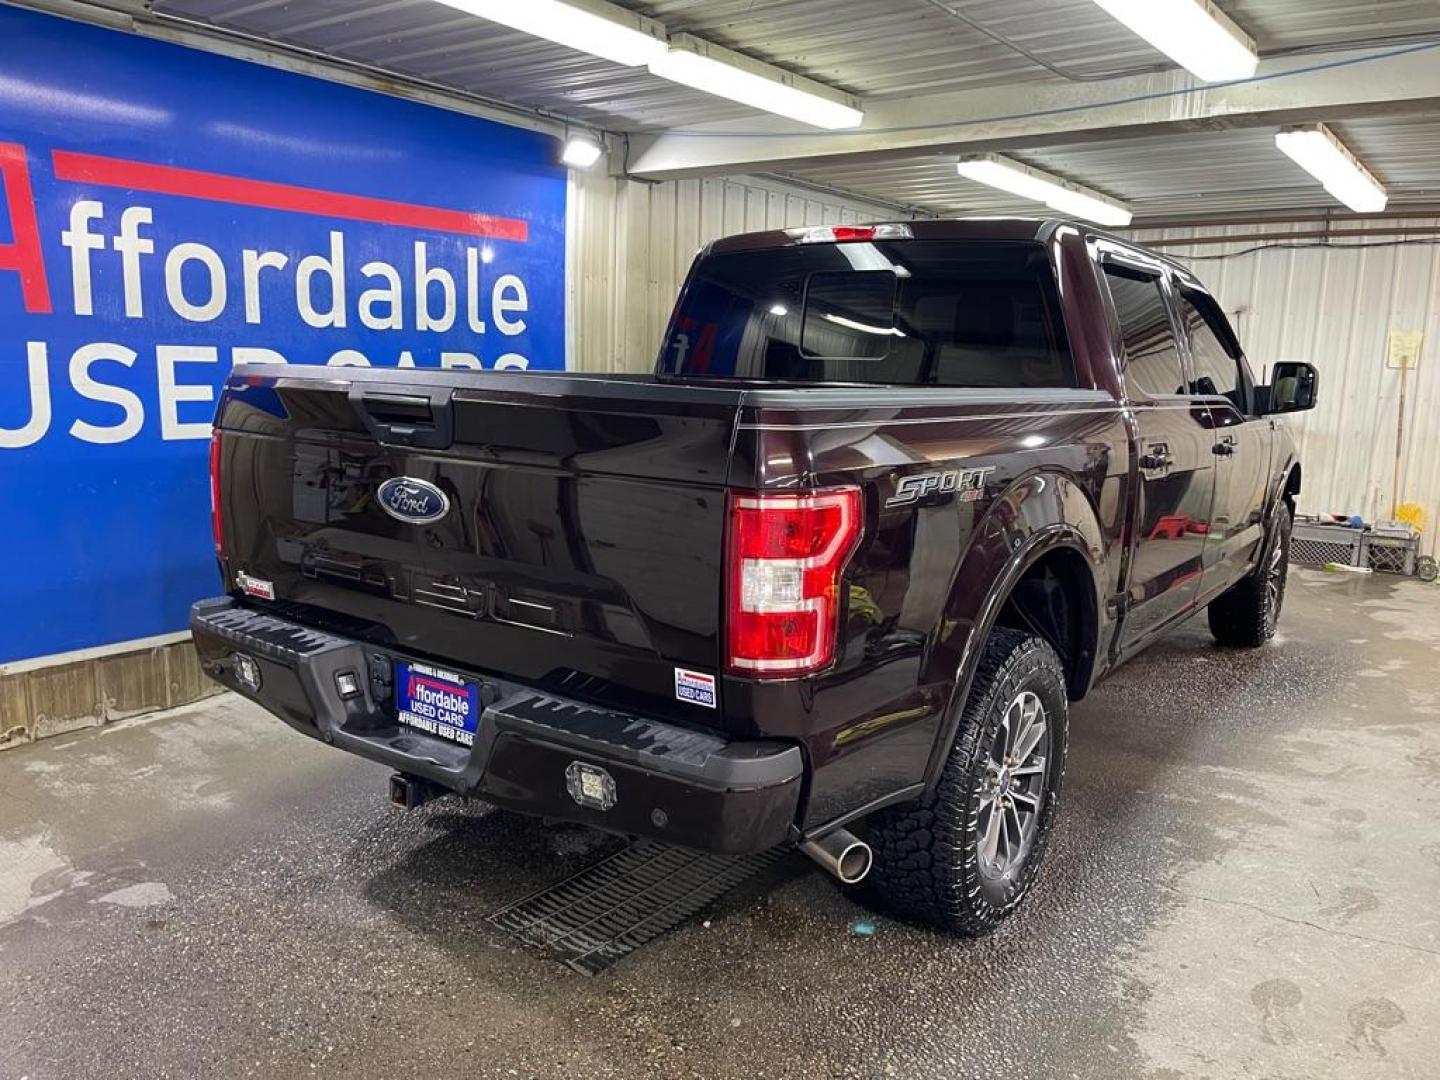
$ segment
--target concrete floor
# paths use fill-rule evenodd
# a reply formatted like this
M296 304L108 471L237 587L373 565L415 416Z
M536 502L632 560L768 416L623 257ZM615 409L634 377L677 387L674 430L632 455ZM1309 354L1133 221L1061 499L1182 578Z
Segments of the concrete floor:
M1199 619L1124 669L1075 710L1064 806L1040 884L1024 912L992 940L960 942L880 918L873 938L849 930L865 912L797 857L721 902L717 909L589 980L512 943L482 920L498 906L585 864L609 839L443 802L403 815L384 803L385 771L304 739L233 698L0 753L0 1078L529 1076L626 1077L1094 1077L1440 1077L1440 590L1409 581L1296 572L1279 639L1256 653L1217 651Z

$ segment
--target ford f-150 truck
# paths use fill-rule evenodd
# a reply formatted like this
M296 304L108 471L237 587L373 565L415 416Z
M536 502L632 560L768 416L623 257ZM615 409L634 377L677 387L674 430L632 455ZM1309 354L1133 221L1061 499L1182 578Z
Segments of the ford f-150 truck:
M1258 384L1219 305L1187 268L1114 237L1058 220L982 219L811 228L740 235L709 244L692 265L651 376L264 366L237 368L219 401L211 457L215 546L226 595L195 604L190 623L207 672L305 734L395 769L390 797L406 807L449 791L513 810L729 854L797 844L844 882L858 881L889 911L966 935L986 933L1012 912L1034 882L1059 799L1070 705L1115 667L1202 607L1220 644L1257 647L1272 636L1285 594L1289 530L1302 467L1277 415L1313 406L1318 376L1309 363L1275 363L1268 384Z

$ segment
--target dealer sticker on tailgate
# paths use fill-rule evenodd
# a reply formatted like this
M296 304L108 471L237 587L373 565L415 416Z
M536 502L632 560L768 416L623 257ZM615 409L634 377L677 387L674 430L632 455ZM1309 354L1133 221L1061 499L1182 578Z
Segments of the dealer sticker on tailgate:
M676 667L674 671L675 681L675 696L679 700L714 709L717 708L715 676L702 672Z
M436 736L467 746L473 745L478 723L480 708L478 685L448 671L417 663L397 662L395 669L396 696L399 722Z

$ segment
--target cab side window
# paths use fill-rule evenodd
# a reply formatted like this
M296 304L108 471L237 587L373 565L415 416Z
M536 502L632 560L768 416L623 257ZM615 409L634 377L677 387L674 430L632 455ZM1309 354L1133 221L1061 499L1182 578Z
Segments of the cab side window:
M1115 311L1119 322L1126 363L1124 373L1127 386L1139 389L1149 396L1186 394L1187 389L1167 307L1158 277L1122 265L1107 263L1104 268Z
M1227 347L1211 320L1218 316L1218 312L1208 310L1214 307L1212 300L1182 289L1180 293L1182 318L1189 343L1194 373L1191 393L1198 395L1220 395L1229 398L1239 412L1247 413L1246 389L1240 379L1237 360Z

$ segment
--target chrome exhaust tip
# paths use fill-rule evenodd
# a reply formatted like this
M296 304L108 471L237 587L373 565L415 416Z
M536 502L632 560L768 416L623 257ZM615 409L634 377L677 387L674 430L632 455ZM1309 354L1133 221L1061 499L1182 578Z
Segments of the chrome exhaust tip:
M871 868L873 858L870 846L846 829L836 829L822 836L805 841L800 845L803 852L841 882L847 884L856 884L865 878Z

